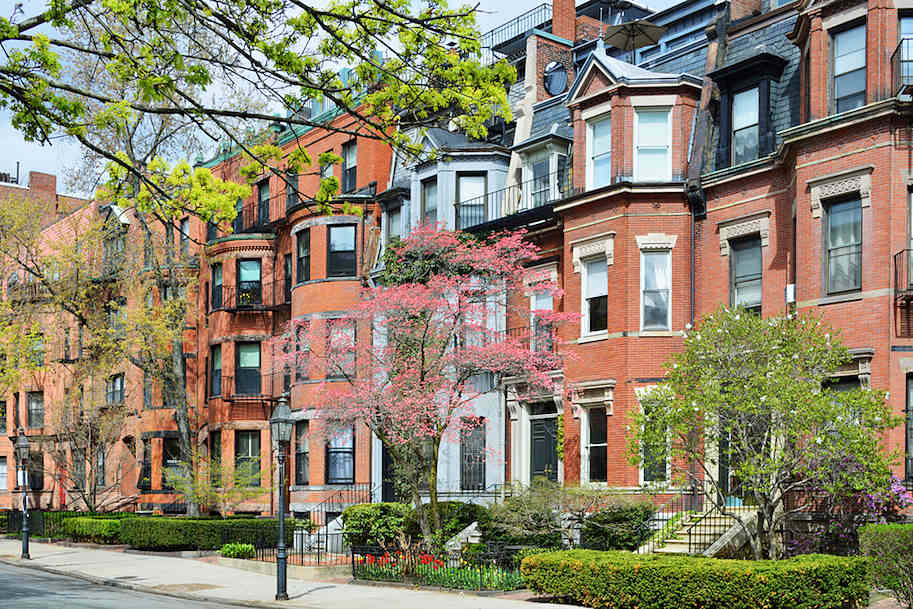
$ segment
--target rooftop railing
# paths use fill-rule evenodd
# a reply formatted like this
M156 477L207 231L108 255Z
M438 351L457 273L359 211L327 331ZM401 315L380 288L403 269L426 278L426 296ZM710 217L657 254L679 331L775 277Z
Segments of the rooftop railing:
M511 55L510 49L505 48L507 42L517 41L530 30L542 26L551 21L552 17L552 3L544 3L483 34L481 38L482 56L482 63L487 65L493 63L502 57Z

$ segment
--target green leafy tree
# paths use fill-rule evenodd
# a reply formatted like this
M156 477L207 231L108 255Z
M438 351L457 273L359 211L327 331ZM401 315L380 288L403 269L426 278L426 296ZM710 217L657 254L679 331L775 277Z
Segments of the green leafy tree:
M733 517L746 531L754 557L778 558L779 550L774 534L785 520L808 507L803 503L813 498L805 491L828 492L822 482L831 479L842 488L851 483L859 492L876 492L887 486L894 457L879 444L884 432L899 423L887 404L885 392L863 388L839 392L828 384L852 358L833 331L817 318L793 314L765 319L740 309L720 309L704 318L697 327L687 333L683 351L670 357L665 381L640 398L641 408L632 415L629 451L633 463L650 466L649 460L664 457L677 482L705 484L707 500L720 512ZM758 510L756 527L751 525L752 514L733 509L726 497L735 494ZM853 457L855 468L836 479L828 473L839 469L847 455Z
M246 501L263 495L271 491L271 487L261 486L261 471L259 459L244 460L233 463L226 463L217 455L211 456L195 449L189 460L181 462L178 466L167 468L165 474L167 484L171 487L189 503L208 507L224 517Z

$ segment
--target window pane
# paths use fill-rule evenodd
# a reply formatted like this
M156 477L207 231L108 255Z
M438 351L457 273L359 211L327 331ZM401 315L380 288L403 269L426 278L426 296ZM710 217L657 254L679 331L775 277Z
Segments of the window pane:
M643 278L644 290L667 289L670 287L670 256L668 252L644 252L642 256L644 267Z
M637 179L644 181L660 181L668 179L668 149L639 149L637 152Z
M665 290L657 290L655 291L645 291L643 295L644 303L643 320L644 318L644 329L668 329L668 292Z
M611 157L608 153L597 157L593 161L593 176L593 187L605 186L611 183Z
M861 243L861 208L860 201L848 201L831 205L828 211L828 248L837 248Z
M865 66L866 31L865 26L863 25L838 33L834 37L834 59L835 73L839 74Z
M401 223L402 217L402 207L397 207L388 211L387 226L388 241L395 237L401 237L402 231Z
M589 448L589 482L607 482L607 446L595 446Z
M585 298L590 298L607 295L607 262L605 258L600 258L586 262L586 291Z
M592 127L591 133L593 140L591 144L591 152L594 157L604 153L610 152L611 148L611 119L602 119L591 123Z
M760 275L762 268L760 239L745 239L747 240L733 242L730 247L733 263L734 274L738 278L749 276Z
M761 279L754 279L756 280L742 281L735 286L734 300L733 304L742 306L748 309L754 308L760 306L761 302Z
M343 160L345 167L352 167L356 165L357 161L357 151L356 146L354 142L343 145L342 152Z
M221 345L217 345L212 347L212 366L213 370L221 370L222 366Z
M605 331L607 328L607 295L593 298L587 300L588 314L588 332L596 332Z
M330 250L334 252L345 251L351 251L355 249L355 235L356 231L354 226L334 226L329 229Z
M834 82L835 92L835 96L839 98L854 94L865 90L866 82L866 73L865 69L860 69L845 73L836 77Z
M476 199L484 196L486 187L486 177L483 175L459 175L458 189L460 198L460 202L468 201L472 199Z
M758 158L758 146L759 142L758 131L758 126L754 125L734 132L732 145L733 147L733 163L737 164L750 161Z
M260 281L260 260L240 260L238 266L239 276L239 280L243 282L251 281L255 282Z
M607 441L607 421L606 410L603 408L592 408L587 411L589 426L589 444L605 444Z
M757 87L738 93L733 97L732 108L732 124L734 130L738 130L748 126L758 124L759 105L758 89Z
M637 110L638 123L637 130L637 146L666 146L668 141L668 128L667 121L669 114L667 110Z
M212 266L212 280L214 286L222 286L222 264L216 264Z
M437 187L436 180L427 180L422 183L422 200L424 220L431 223L436 222L437 196Z
M906 37L913 37L913 16L902 16L899 21L899 34L901 38Z
M533 294L531 306L532 310L546 310L551 311L553 308L553 299L551 294L546 291L538 291Z
M260 368L260 345L257 343L240 343L238 346L239 353L238 357L239 367L244 368Z
M337 431L332 435L329 441L329 446L332 448L352 448L354 445L354 428L346 428Z

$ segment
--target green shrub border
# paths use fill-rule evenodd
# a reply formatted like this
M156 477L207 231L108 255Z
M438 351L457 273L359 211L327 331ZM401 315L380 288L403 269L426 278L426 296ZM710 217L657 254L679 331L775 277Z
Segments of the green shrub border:
M274 519L223 519L157 518L138 517L121 520L121 541L136 549L161 551L184 550L218 550L226 543L247 543L262 547L274 547L278 541L278 521ZM299 522L290 518L286 523L286 545L292 544L295 529L299 527ZM309 526L309 521L303 521L300 526Z
M120 533L121 519L113 518L73 517L62 521L59 531L65 536L77 541L104 544L116 544L120 542Z
M890 590L901 606L913 607L913 524L868 524L859 530L860 551L870 558L870 571L871 583L877 587Z
M528 587L535 592L589 607L620 609L724 609L841 609L864 606L868 599L867 559L863 557L847 557L824 555L807 555L780 561L727 560L688 556L642 555L619 551L570 550L529 556L521 562L521 571Z

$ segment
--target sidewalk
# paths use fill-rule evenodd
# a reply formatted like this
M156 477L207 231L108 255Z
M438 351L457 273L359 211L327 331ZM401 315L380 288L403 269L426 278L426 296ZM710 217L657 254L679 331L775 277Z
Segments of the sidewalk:
M219 602L258 607L288 607L321 609L533 609L527 601L479 596L472 593L442 592L373 585L347 584L288 579L289 601L275 602L275 577L208 563L200 560L127 553L116 551L65 547L52 544L30 543L31 561L19 560L21 546L18 540L0 539L0 561L13 565L41 569L60 574L73 576L108 585L202 601ZM549 605L558 609L572 607L565 605Z

